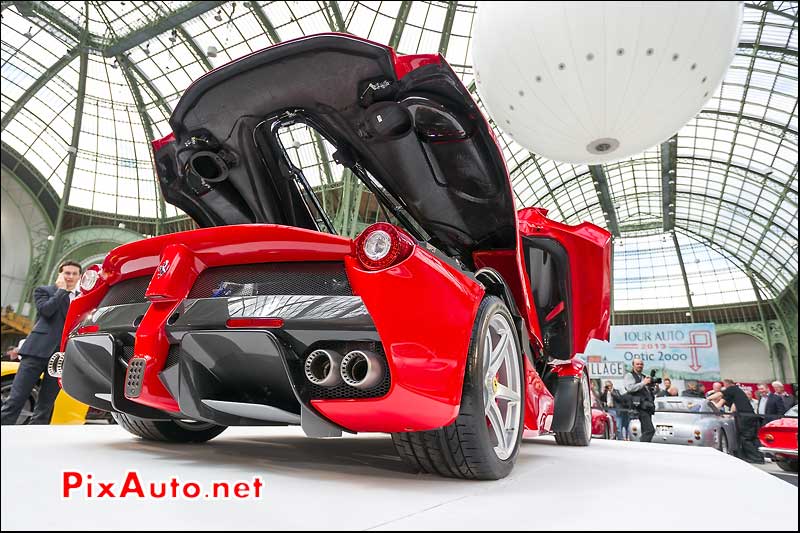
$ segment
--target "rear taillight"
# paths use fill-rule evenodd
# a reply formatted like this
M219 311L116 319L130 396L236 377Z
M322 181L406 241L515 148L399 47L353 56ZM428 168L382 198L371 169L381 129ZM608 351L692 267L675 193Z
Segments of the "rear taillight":
M83 335L98 332L99 330L99 325L88 325L86 326L82 326L78 328L77 333L79 335Z
M763 440L768 443L772 443L775 439L773 435L768 433L764 435Z
M87 293L93 290L97 285L97 283L100 278L101 265L95 264L87 268L80 280L80 288L83 293Z
M359 261L366 270L379 270L387 268L410 256L415 246L414 240L398 228L388 223L376 223L367 228L355 241L356 254Z

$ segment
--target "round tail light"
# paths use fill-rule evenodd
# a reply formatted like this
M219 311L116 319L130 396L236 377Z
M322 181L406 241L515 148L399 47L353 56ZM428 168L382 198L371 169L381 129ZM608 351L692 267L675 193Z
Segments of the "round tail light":
M388 223L376 223L367 228L355 241L356 256L363 267L368 270L381 270L393 265L410 256L415 245L414 240L400 229Z
M83 274L80 280L80 288L82 292L89 292L95 287L100 276L99 271L100 273L101 266L96 264L89 267L86 270Z

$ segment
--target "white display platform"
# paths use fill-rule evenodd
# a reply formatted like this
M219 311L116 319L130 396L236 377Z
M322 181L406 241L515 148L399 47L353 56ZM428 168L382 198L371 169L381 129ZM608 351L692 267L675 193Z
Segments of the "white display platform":
M496 482L463 481L409 473L394 453L389 436L367 435L324 440L306 439L298 428L232 428L205 445L170 445L140 441L117 426L3 426L2 431L2 494L0 514L3 529L166 529L462 529L687 529L693 531L755 530L798 530L797 488L735 458L711 449L655 444L593 440L589 448L561 447L548 437L526 439L512 476ZM77 495L62 500L62 471L71 470L92 475L95 482L115 482L118 493L127 471L135 469L143 483L169 481L172 476L198 482L205 490L214 481L235 482L261 476L265 485L262 498L241 500L90 499Z

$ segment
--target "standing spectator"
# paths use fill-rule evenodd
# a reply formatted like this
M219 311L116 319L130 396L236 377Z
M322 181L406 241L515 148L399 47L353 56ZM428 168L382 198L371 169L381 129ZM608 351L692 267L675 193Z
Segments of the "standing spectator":
M674 397L679 395L679 392L677 387L673 385L674 386L670 386L668 390L667 389L668 396Z
M746 387L742 389L750 402L754 410L754 412L758 413L758 400L754 399L753 391L750 387Z
M36 287L34 291L34 298L38 313L38 318L24 344L19 350L21 361L10 392L0 411L0 421L3 425L16 423L26 400L39 379L44 373L30 424L49 424L54 403L60 389L56 378L49 376L46 370L49 359L59 346L67 312L70 303L78 293L77 286L81 273L80 264L72 261L66 261L60 265L58 277L54 285Z
M652 416L655 412L654 395L652 378L643 374L644 364L641 358L635 357L632 361L632 371L625 374L623 379L626 393L631 399L633 405L638 414L641 428L640 442L651 442L655 429L652 423Z
M614 388L611 381L606 381L603 391L600 397L601 404L605 407L608 413L615 418L617 429L617 433L616 437L619 441L623 439L622 419L621 411L623 407L623 401L620 392Z
M699 397L704 398L706 397L706 389L704 384L700 383L698 385L698 391Z
M770 391L768 383L758 384L759 398L756 413L764 417L764 421L770 421L782 417L786 410L782 398L777 394Z
M703 397L703 395L698 391L697 386L697 382L693 381L687 383L687 389L683 391L682 396L691 397Z
M796 402L793 396L787 393L782 382L775 380L777 381L772 382L772 386L775 394L780 397L783 403L784 407L782 414L789 410Z
M713 402L721 409L725 406L731 407L735 414L738 431L738 448L741 458L751 463L763 464L765 460L758 450L759 443L757 438L758 422L758 416L753 412L753 408L742 389L735 384L732 379L724 379L722 390L711 394L708 399Z
M671 382L670 378L669 378L664 377L662 382L661 389L656 395L656 397L664 397L669 395L669 390L672 385Z

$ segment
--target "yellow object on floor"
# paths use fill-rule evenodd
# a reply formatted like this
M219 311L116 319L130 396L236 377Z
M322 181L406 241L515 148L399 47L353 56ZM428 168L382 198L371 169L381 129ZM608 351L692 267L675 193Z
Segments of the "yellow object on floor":
M89 407L71 397L62 389L56 399L50 424L75 425L85 424ZM16 374L20 363L11 361L2 361L2 397L4 401L10 392L14 377ZM27 414L28 419L32 414L33 408L35 404L35 396L33 393L31 398L23 409L23 414ZM26 421L26 418L21 417L21 421ZM34 390L38 389L38 385Z

